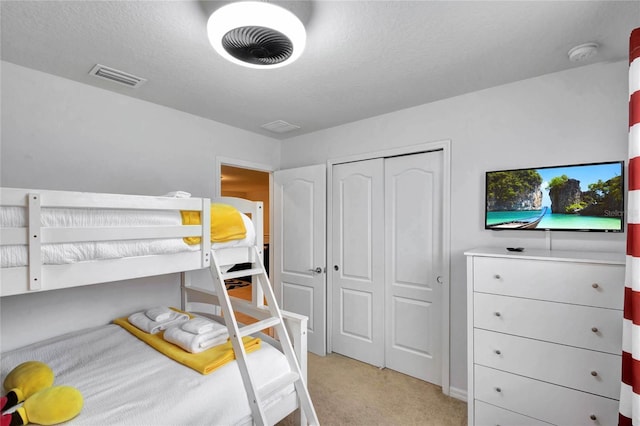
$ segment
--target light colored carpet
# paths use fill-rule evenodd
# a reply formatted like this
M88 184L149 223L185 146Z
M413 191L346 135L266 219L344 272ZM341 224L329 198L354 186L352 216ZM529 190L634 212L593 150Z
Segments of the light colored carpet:
M325 358L309 353L308 387L321 425L389 425L464 426L467 422L467 404L462 401L443 395L440 387L388 369L382 369L336 354L329 354ZM294 414L281 421L278 426L287 426L296 424Z

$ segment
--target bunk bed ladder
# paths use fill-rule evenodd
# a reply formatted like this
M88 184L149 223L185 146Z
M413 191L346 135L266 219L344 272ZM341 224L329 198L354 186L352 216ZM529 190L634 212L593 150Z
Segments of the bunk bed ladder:
M222 310L247 394L255 425L270 425L267 417L263 402L279 391L293 384L298 397L299 404L303 414L300 418L305 419L311 425L318 425L319 422L290 339L257 247L252 247L254 260L252 269L229 272L222 272L221 267L229 265L219 265L216 250L212 250L212 262L210 268L215 288ZM289 364L290 372L281 379L266 385L262 388L257 388L252 377L247 361L247 355L241 338L272 327L275 331L283 352ZM237 322L225 284L225 280L245 276L257 277L253 281L254 285L258 283L264 294L267 304L264 308L267 315L256 323L240 327Z

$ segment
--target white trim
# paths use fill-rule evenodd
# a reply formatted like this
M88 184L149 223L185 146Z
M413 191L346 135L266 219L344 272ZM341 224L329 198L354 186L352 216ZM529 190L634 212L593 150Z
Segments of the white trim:
M450 391L449 396L456 399L466 402L467 402L468 398L468 395L466 390L461 389L454 387L450 387Z
M333 207L332 187L333 177L333 165L338 163L328 160L326 170L327 170L326 191L326 247L326 259L325 298L326 313L325 317L325 329L326 351L328 354L333 352L332 347L333 315L333 294L332 275L331 270L334 266L328 263L333 261L332 245L333 225L331 218L331 214Z
M442 332L442 390L445 395L451 395L450 378L450 281L451 272L450 269L450 230L451 226L450 222L451 182L451 141L448 140L441 143L443 152L442 203L443 261L443 270L445 275L444 279L442 296L443 298L442 313L443 317Z
M332 169L334 165L351 162L419 153L439 150L443 150L443 173L442 182L443 196L442 203L443 239L442 243L443 251L443 271L444 275L442 297L442 382L441 386L443 394L451 396L450 379L450 226L451 180L451 139L408 146L332 159L327 161L327 260L332 259L332 223L330 213L332 209ZM332 285L331 274L327 273L327 353L332 352L331 332L333 326L331 309L333 305L332 294ZM460 390L456 390L458 395L462 395ZM329 269L333 265L327 265Z

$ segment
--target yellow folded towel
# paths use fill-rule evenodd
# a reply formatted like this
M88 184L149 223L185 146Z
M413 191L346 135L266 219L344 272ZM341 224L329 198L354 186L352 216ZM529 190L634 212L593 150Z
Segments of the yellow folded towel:
M211 226L211 242L225 242L242 239L246 238L246 229L240 212L234 207L226 204L216 203L212 203L210 216ZM196 211L181 211L183 225L197 225L201 224L200 212ZM190 245L200 244L200 237L187 237L183 240Z
M114 319L114 323L122 327L141 340L168 357L205 375L214 371L218 368L235 359L235 355L230 341L220 345L195 354L190 353L175 345L163 339L164 331L156 334L145 333L129 323L126 317ZM246 352L250 353L260 348L261 342L260 338L253 338L248 336L243 338L244 347Z

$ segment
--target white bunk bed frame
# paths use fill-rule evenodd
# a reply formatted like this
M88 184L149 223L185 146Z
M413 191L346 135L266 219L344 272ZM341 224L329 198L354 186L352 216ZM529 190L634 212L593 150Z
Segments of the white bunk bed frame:
M190 271L210 268L214 276L210 238L210 198L175 198L160 196L148 196L7 188L0 188L0 206L24 207L28 213L27 226L16 228L0 228L0 245L26 245L28 249L28 266L2 268L0 274L0 297L104 283L157 275L180 273L182 301L181 308L185 310L202 308L209 313L219 313L221 304L213 287L194 284ZM54 265L41 264L41 244L171 238L181 238L190 236L201 236L200 249L172 254L151 255ZM49 228L41 226L41 211L45 208L175 210L199 211L201 219L201 225ZM231 205L251 218L256 234L255 247L239 247L216 250L216 262L219 266L259 261L262 266L263 246L263 203L223 196L211 201ZM280 311L300 368L302 378L306 383L307 363L307 317L284 311ZM226 296L234 310L258 319L268 318L270 313L264 302L264 294L260 285L252 285L252 300L248 301ZM271 410L270 417L281 418L298 408L299 401L289 402ZM304 410L300 410L300 424L307 424Z

